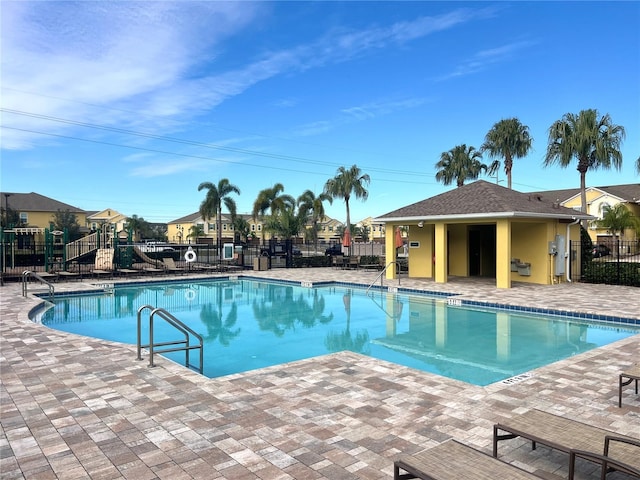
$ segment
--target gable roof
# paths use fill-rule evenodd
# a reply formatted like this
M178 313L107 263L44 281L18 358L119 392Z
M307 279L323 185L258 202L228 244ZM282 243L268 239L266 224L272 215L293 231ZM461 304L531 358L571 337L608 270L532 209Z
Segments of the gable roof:
M623 202L636 203L640 203L640 183L633 184L626 184L606 186L599 186L587 187L587 191L592 190L598 190L606 194L617 197ZM563 203L574 197L580 196L580 188L574 188L570 189L551 190L535 192L529 192L532 194L539 194L551 201L557 201Z
M56 200L33 192L27 193L0 192L0 202L2 208L6 208L7 196L10 210L25 212L51 212L64 211L68 210L73 213L85 213L85 211L79 208Z
M510 218L553 218L573 220L593 217L571 209L560 206L556 201L550 201L539 194L523 193L482 180L477 181L396 210L375 218L385 222L410 220L415 221L435 219Z

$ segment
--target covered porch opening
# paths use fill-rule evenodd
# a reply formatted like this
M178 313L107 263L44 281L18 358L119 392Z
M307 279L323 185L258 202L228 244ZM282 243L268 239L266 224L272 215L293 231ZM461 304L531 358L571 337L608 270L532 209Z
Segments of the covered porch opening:
M469 225L468 230L468 244L469 276L475 277L496 278L496 265L497 257L496 253L497 249L496 244L496 228L495 224L483 225Z

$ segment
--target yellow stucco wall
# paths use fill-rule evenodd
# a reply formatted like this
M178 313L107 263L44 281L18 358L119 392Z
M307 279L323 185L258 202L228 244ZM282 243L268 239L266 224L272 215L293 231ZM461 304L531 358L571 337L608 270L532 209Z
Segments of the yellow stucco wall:
M448 231L448 242L449 248L448 271L449 275L460 276L469 276L469 265L468 254L469 250L468 243L468 226L465 224L449 224L447 229Z
M46 228L50 228L50 223L54 221L55 214L51 212L27 212L28 227ZM84 226L86 223L86 213L74 213L76 217L77 222L80 226Z
M411 277L426 278L433 278L433 261L434 247L433 243L434 235L434 225L425 225L421 228L415 225L409 227L409 234L408 238L409 244L409 271ZM415 242L419 242L419 247L412 246Z

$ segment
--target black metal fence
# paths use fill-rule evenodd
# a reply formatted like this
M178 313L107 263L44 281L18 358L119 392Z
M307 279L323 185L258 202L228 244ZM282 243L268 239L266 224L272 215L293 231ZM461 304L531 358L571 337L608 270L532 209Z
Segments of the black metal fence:
M126 269L165 268L165 258L171 258L177 267L187 269L198 266L225 265L250 269L280 268L324 266L331 266L331 258L327 256L327 249L333 245L328 243L308 244L296 243L290 240L270 240L259 244L241 245L223 244L221 256L216 245L206 244L120 244L113 247L110 243L102 247L114 248L113 265L115 270ZM76 242L73 249L66 248L64 244L36 242L30 236L18 236L12 241L0 241L0 269L3 279L19 278L23 271L28 270L39 272L70 272L88 276L96 267L96 244ZM346 254L360 256L368 262L365 257L383 256L384 245L374 242L354 244ZM71 258L72 252L89 252Z
M640 243L636 241L618 241L612 240L606 243L577 242L572 241L570 245L570 272L572 280L587 283L595 283L632 286L640 287Z

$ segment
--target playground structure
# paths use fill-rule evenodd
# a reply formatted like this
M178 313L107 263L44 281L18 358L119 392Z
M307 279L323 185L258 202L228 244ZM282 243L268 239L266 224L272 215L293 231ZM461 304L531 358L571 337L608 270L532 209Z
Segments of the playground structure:
M0 228L0 253L2 273L11 272L22 267L36 267L43 272L67 272L72 264L92 262L97 251L102 248L110 248L117 252L115 263L118 268L131 268L134 257L134 246L119 248L119 237L109 229L100 229L75 241L69 241L69 235L67 230L62 231L49 228L20 227L6 229ZM151 258L139 252L142 261L153 263ZM131 232L129 232L127 244L131 242Z

